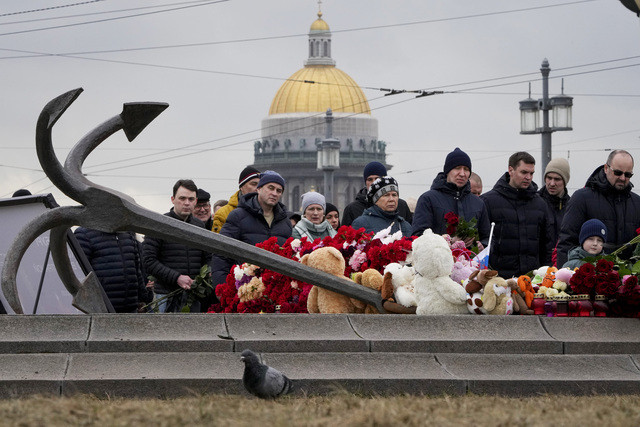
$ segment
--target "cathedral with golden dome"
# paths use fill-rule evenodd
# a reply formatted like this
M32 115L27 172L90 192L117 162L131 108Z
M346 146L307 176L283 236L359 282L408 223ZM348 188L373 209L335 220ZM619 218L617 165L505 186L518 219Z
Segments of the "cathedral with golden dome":
M329 138L338 140L340 145L339 168L334 171L333 200L326 199L342 211L346 205L354 200L357 193L364 185L363 174L364 165L372 161L378 161L390 168L386 163L385 142L378 140L378 122L371 114L367 99L360 87L348 74L337 68L331 56L332 44L330 28L319 10L318 17L312 24L309 31L308 56L303 68L297 71L282 84L272 101L267 118L263 119L261 140L254 142L254 166L260 170L275 170L283 176L287 183L282 201L291 211L299 211L301 205L300 196L308 191L314 190L325 194L323 171L317 168L319 150L324 139ZM327 124L327 109L333 116L332 125ZM327 136L328 126L331 132Z

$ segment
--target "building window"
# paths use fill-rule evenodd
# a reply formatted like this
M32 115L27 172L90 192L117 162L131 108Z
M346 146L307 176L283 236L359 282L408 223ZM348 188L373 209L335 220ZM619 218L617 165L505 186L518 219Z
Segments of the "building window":
M329 56L328 51L328 45L327 41L324 41L323 44L323 56Z
M292 190L290 203L292 212L296 212L299 211L300 207L300 191L299 186L295 186Z

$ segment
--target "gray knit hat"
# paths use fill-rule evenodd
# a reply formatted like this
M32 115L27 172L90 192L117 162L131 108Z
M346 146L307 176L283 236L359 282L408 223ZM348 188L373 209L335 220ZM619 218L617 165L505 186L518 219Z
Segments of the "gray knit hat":
M564 182L565 186L568 184L570 177L570 168L569 163L566 159L562 158L555 158L550 161L547 166L545 170L545 177L550 172L556 173L560 175Z
M324 212L326 209L326 204L325 197L320 193L313 191L305 193L301 196L302 202L302 212L303 214L310 205L316 204L321 206Z
M398 185L397 181L393 178L389 176L385 176L377 179L372 183L367 193L367 197L370 202L374 204L380 199L380 197L389 192L394 191L399 194Z

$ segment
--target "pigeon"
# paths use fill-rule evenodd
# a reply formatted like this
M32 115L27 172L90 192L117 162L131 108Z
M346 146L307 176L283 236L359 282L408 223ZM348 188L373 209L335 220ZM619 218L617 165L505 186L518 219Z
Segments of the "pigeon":
M274 399L280 396L290 393L292 390L292 381L279 371L264 364L260 363L257 355L250 350L246 349L241 354L241 361L245 362L245 367L243 377L243 383L246 390L250 393L262 399Z

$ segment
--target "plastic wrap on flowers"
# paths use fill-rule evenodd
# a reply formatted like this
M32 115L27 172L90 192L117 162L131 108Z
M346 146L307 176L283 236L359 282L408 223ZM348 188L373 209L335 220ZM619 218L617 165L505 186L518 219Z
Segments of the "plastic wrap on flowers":
M245 263L241 265L234 265L225 282L216 286L216 292L219 302L211 306L210 313L307 313L307 299L312 285L294 280L282 274ZM378 233L374 238L373 233L366 233L364 229L355 230L349 226L342 226L335 237L327 237L310 242L306 238L298 239L289 238L282 246L278 245L275 236L255 246L296 261L306 254L320 247L333 247L339 250L345 260L346 267L344 274L348 278L351 273L373 268L383 273L385 265L392 263L404 263L411 250L413 238L404 238L398 233L391 235L388 230Z

